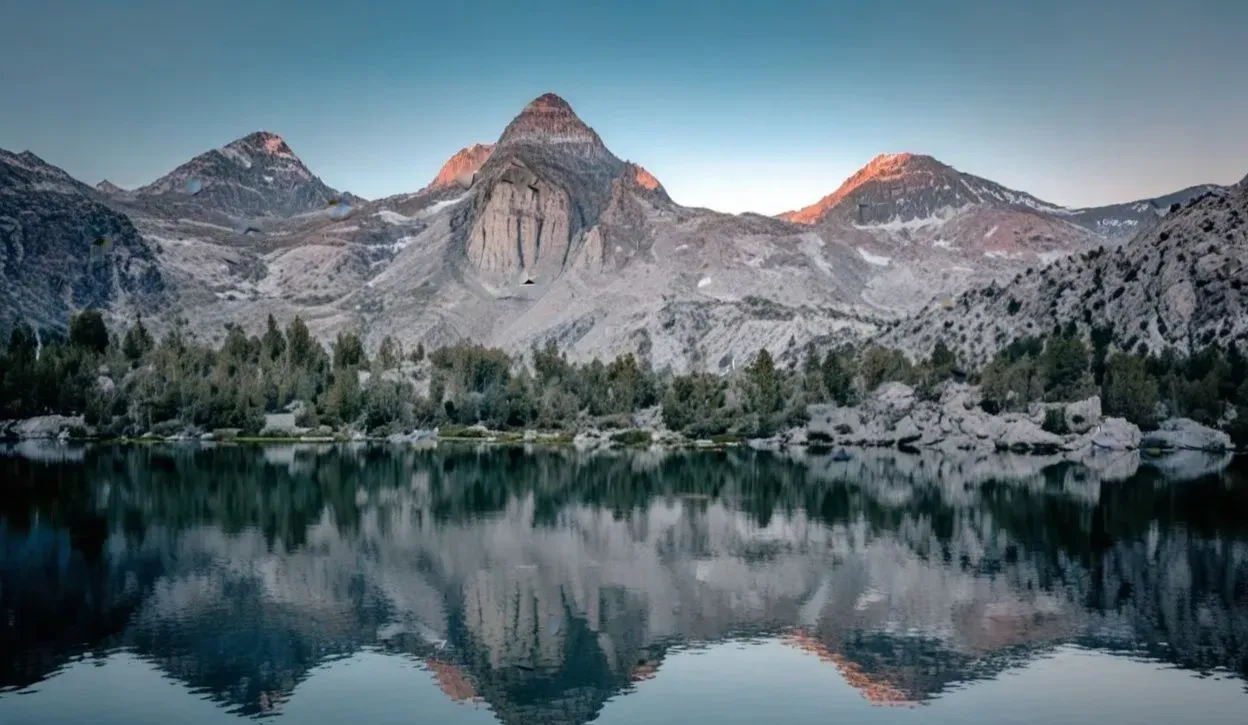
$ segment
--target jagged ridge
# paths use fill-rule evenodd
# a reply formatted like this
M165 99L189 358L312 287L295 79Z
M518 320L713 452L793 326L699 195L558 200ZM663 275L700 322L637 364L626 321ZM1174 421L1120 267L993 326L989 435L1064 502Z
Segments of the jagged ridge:
M1074 323L1087 335L1093 328L1112 329L1112 347L1141 354L1156 353L1169 347L1183 354L1213 344L1243 346L1248 339L1248 300L1244 292L1248 279L1248 189L1242 186L1205 192L1122 247L1096 249L1038 269L1030 269L1003 287L991 286L963 293L949 309L930 309L881 336L880 341L919 358L929 353L937 338L943 339L972 363L984 362L1002 347L1020 336L1046 334L1059 325Z

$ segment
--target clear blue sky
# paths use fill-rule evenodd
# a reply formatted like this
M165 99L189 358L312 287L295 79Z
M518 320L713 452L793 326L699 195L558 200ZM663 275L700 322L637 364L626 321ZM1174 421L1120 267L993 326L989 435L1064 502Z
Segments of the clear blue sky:
M1248 174L1248 3L1243 0L909 0L875 1L475 0L326 2L321 0L0 0L0 148L32 151L91 184L106 177L123 186L145 184L193 155L259 129L278 132L326 183L372 198L421 188L453 151L473 142L491 142L528 100L548 90L564 96L616 154L648 167L681 203L734 211L776 212L814 202L878 152L925 152L962 169L1063 204L1090 205L1156 195L1199 182L1230 183Z

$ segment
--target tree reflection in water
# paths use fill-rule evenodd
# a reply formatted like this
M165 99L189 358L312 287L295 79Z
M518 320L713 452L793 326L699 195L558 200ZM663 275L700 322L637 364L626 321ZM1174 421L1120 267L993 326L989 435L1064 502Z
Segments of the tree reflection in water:
M0 454L0 612L0 688L18 689L48 678L73 659L127 649L239 715L275 714L310 669L327 660L372 647L420 661L449 699L489 705L503 722L583 723L595 717L607 699L657 676L670 649L741 637L774 636L821 659L872 703L920 703L956 686L992 678L1067 643L1148 657L1199 673L1226 671L1248 677L1248 486L1242 469L1223 460L1188 460L1180 470L1140 467L1137 458L1091 466L1006 456L953 460L880 452L841 462L739 452L580 454L570 450L454 447L420 451L364 446L99 447L64 456Z

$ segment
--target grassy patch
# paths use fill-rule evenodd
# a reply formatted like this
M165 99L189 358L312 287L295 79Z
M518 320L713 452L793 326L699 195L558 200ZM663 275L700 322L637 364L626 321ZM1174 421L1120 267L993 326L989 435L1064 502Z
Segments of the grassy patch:
M459 425L446 425L437 428L437 437L442 438L465 439L481 439L490 437L490 432L478 428Z
M711 437L710 439L712 443L719 445L735 445L744 442L744 438L741 436L733 434L719 434Z
M649 445L652 439L651 432L637 429L630 429L613 434L610 439L615 444L625 446L642 446Z

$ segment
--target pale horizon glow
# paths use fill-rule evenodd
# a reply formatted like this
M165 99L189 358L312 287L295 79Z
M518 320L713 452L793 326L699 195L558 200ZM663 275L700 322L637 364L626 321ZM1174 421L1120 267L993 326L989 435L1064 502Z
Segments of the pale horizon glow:
M1248 174L1248 94L1235 92L1236 69L1248 66L1248 5L1231 0L1119 0L998 3L993 0L902 0L888 5L782 0L764 6L739 0L636 0L627 7L540 0L520 6L488 0L470 6L366 0L345 7L323 0L185 4L142 0L61 0L17 5L6 11L6 62L0 66L7 114L0 114L0 148L31 151L91 185L105 178L127 189L149 183L191 157L263 128L279 134L326 184L373 199L415 191L429 182L446 159L466 145L493 142L525 103L548 90L564 97L616 155L647 167L679 203L731 212L778 213L815 203L878 153L914 152L1062 206L1087 207L1149 198L1201 183L1232 184Z

